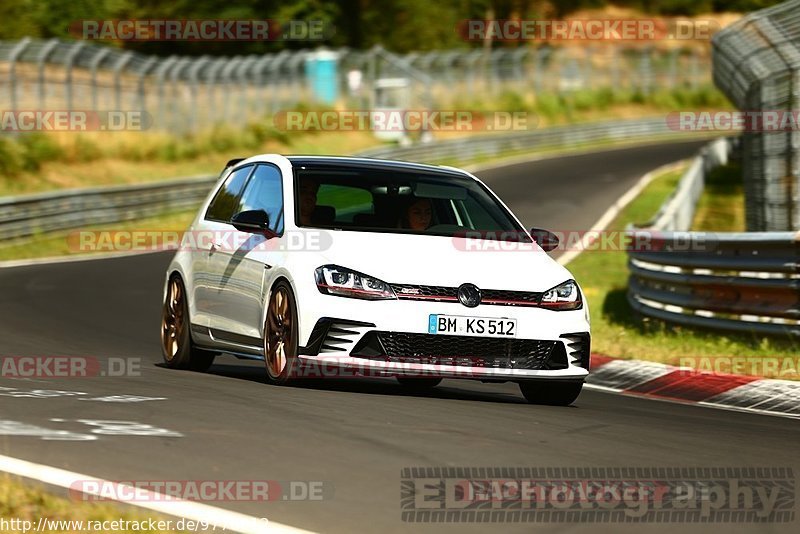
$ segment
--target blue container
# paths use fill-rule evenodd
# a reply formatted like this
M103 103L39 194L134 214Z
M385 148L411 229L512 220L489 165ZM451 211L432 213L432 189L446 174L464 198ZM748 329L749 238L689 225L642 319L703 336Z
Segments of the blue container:
M319 50L309 54L306 59L305 64L305 69L308 83L311 90L312 96L315 101L327 104L334 104L338 97L338 64L339 56L336 52L325 50Z

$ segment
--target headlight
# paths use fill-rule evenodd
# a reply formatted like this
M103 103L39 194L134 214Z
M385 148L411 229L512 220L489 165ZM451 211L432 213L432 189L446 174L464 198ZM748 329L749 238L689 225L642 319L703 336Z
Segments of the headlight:
M541 307L562 311L563 310L574 310L582 308L582 301L579 289L575 281L570 280L543 293L540 303Z
M396 295L389 285L380 280L355 271L334 265L326 265L315 269L315 275L317 286L320 292L325 294L372 300L396 299Z

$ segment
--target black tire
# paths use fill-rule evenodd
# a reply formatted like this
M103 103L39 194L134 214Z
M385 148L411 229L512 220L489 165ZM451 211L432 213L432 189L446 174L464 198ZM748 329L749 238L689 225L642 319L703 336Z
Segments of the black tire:
M417 377L411 377L399 376L395 378L400 384L410 390L418 392L422 392L431 390L437 386L442 382L442 378L432 377L433 378Z
M519 382L520 390L525 398L529 403L554 406L567 406L573 403L582 391L583 382L536 381Z
M284 281L278 281L271 291L266 314L263 339L267 380L270 384L281 385L289 384L297 378L300 363L298 356L298 330L296 300L289 284ZM282 346L284 350L283 356L286 365L281 365L277 352Z
M169 368L176 369L191 370L201 372L207 371L213 363L216 354L196 347L192 342L190 330L190 320L185 288L180 276L176 275L170 279L162 312L161 341L163 359Z

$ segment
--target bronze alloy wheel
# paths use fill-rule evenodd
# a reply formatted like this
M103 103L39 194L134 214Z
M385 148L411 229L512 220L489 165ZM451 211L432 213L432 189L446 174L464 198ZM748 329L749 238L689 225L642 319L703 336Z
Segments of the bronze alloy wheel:
M161 335L163 354L165 359L168 363L174 360L181 350L184 341L185 315L185 311L183 286L178 278L175 277L170 280L163 309Z
M196 371L206 371L213 363L216 353L201 349L193 345L189 329L190 324L188 303L185 288L180 277L176 275L169 280L162 312L161 335L163 357L167 366L174 369L188 369Z
M272 291L266 315L264 342L266 366L269 380L275 383L285 383L291 379L297 364L297 334L296 315L294 298L288 284L280 281Z

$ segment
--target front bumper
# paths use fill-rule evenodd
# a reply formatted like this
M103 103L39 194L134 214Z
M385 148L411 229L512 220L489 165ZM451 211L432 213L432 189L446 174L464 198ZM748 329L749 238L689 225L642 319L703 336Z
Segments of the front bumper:
M415 377L433 377L495 381L516 381L546 379L583 381L588 374L588 369L574 367L560 370L535 370L460 366L379 361L349 356L339 356L328 354L322 354L317 356L299 355L303 366L302 377L307 378L333 378L410 376Z
M309 376L423 376L500 381L514 381L544 379L582 380L588 375L590 346L589 327L586 310L558 311L527 307L481 305L475 308L467 308L457 303L395 301L365 301L318 294L301 311L300 359ZM516 319L518 331L514 339L436 335L427 332L429 314L460 315Z

